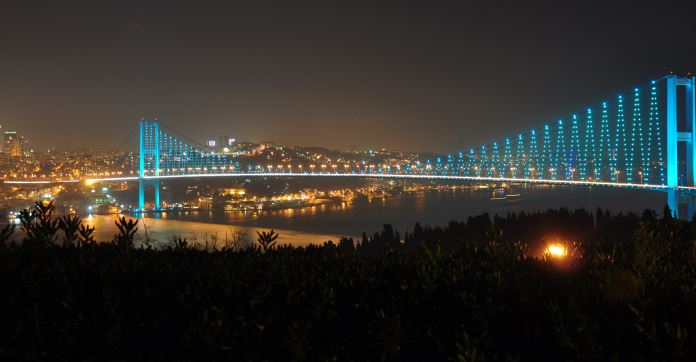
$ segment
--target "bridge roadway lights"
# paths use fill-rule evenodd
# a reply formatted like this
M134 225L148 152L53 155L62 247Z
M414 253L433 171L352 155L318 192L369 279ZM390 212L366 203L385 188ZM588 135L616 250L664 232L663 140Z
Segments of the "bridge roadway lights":
M446 180L492 182L514 182L549 185L619 187L623 188L662 191L667 194L667 204L672 211L673 216L685 219L693 217L696 210L696 186L686 186L668 187L664 185L632 184L605 182L591 182L533 179L521 179L493 178L469 176L463 176L396 174L358 174L354 173L334 174L286 173L282 174L268 173L231 173L227 174L165 175L156 177L149 176L143 177L116 177L87 179L91 182L111 182L140 181L142 186L155 180L158 187L160 179L188 178L229 177L347 177L380 178ZM3 180L3 183L10 184L59 183L71 183L85 181L80 180L34 181ZM143 205L135 209L134 213L143 213L149 211ZM679 211L685 207L684 213ZM155 210L162 210L158 206Z
M664 142L665 158L663 163L661 150L657 166L663 170L666 178L659 181L660 184L634 184L629 176L626 180L630 183L598 181L572 181L561 180L484 177L414 174L370 174L361 169L359 174L353 173L340 174L332 173L326 174L281 172L277 173L269 172L247 173L233 172L225 174L207 174L208 170L219 165L212 161L203 148L188 144L181 140L172 140L171 135L161 129L158 121L140 121L140 130L139 192L138 206L142 211L145 206L145 190L152 186L155 191L154 209L160 208L160 180L172 178L236 177L262 177L266 176L295 177L345 177L400 178L423 179L461 180L488 182L523 182L556 185L609 186L660 190L668 192L668 205L678 215L680 202L694 197L680 197L681 191L696 192L696 81L696 77L679 77L675 75L664 77L666 85L664 115L656 115L657 119L665 130L665 137L657 142ZM195 170L205 174L171 175L160 175L160 152L164 152L163 161L166 169L171 168L172 162L178 162L185 166L187 170ZM628 176L627 167L633 172L633 162L628 163L624 160L624 171ZM561 136L557 136L556 148L563 144L565 136ZM616 167L616 153L619 149L617 132L617 143L614 155L614 165L609 167ZM691 216L694 210L692 206L687 205L687 216ZM475 160L470 162L488 162L484 152L482 160ZM500 158L496 148L492 156ZM623 125L623 108L621 108L620 118ZM639 114L634 109L634 123ZM624 133L624 148L621 152L627 152ZM556 153L555 159L567 156ZM681 161L685 166L683 170L679 167ZM658 86L653 81L653 91ZM649 119L653 122L653 116L651 112ZM663 134L658 126L658 135ZM571 143L574 134L571 129ZM574 155L575 150L571 148L570 152ZM682 144L684 152L679 152ZM552 173L557 168L553 164ZM680 180L680 171L684 172ZM683 86L684 92L680 92Z

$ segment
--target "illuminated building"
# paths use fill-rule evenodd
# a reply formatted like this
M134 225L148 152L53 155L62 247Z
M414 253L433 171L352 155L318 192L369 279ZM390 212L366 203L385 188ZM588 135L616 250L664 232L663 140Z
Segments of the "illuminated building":
M206 146L213 149L220 151L226 149L228 149L227 153L232 145L233 146L236 141L236 139L229 136L218 136L217 139L211 138L206 141Z
M0 148L0 151L5 152L9 152L11 151L12 141L18 137L16 131L4 131L4 135L2 144Z
M12 157L18 157L22 156L22 139L17 138L13 138L10 142L9 152Z
M229 136L220 136L218 137L218 141L217 143L218 147L229 147L233 145L236 141L236 139Z

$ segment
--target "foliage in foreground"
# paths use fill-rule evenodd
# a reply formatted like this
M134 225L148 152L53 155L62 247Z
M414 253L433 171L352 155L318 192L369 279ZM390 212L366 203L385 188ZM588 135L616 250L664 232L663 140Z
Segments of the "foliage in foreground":
M22 244L0 243L0 360L51 358L69 359L184 359L203 360L222 356L237 360L337 359L504 360L614 359L627 360L689 360L696 351L696 223L657 218L651 212L638 216L551 210L545 213L512 215L491 220L486 215L442 228L416 227L403 244L390 227L356 244L349 240L304 248L276 247L203 251L181 240L162 249L136 248L128 237L137 226L124 219L118 221L124 228L112 243L91 243L72 227L75 243L59 242L59 235L42 232L52 221L34 215L36 241L27 236ZM562 261L529 256L527 245L547 222L557 235L578 235L573 241L574 255Z

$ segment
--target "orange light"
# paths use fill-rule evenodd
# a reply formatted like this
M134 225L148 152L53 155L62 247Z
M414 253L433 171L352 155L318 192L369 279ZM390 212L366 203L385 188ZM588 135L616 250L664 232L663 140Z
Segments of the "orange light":
M568 252L567 248L563 245L559 243L550 243L546 248L545 253L552 257L561 258L567 256Z

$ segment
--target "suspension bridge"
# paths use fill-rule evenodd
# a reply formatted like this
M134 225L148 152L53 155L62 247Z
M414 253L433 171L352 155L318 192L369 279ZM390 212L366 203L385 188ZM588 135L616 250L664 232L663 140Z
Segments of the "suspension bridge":
M139 181L139 210L145 210L147 189L154 188L154 207L160 207L160 181L165 179L220 177L345 177L460 180L641 188L668 191L671 210L678 210L679 198L677 191L696 191L696 106L695 77L667 76L598 103L565 117L518 134L504 136L489 143L432 159L397 164L371 165L346 164L342 167L316 168L312 165L303 166L281 165L269 166L241 164L234 157L218 152L213 152L164 127L157 121L140 121L139 126L139 167L137 176L89 179L88 182ZM24 183L32 181L5 180L6 183ZM693 215L693 206L689 206L688 215Z

